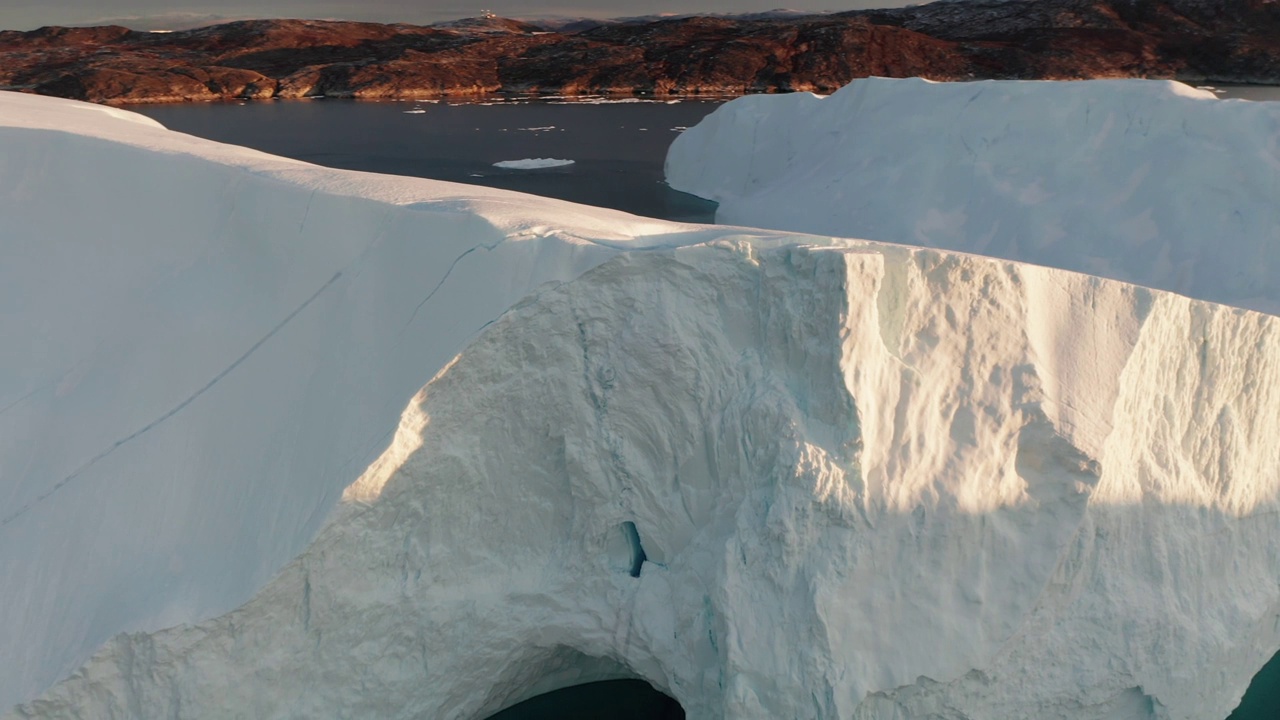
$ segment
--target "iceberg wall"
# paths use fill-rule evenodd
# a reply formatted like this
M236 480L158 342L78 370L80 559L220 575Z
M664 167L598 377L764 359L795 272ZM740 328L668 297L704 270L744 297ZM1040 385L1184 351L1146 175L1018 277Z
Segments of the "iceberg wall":
M621 250L726 234L485 189L325 169L173 133L132 112L13 93L0 95L0 493L0 708L37 695L117 632L165 627L221 614L240 605L307 546L345 487L386 449L407 400L487 323L545 283L568 279Z
M930 249L667 223L479 188L333 171L171 134L119 111L0 93L0 244L1 343L0 510L0 702L24 702L4 718L479 718L549 689L592 680L637 676L679 700L691 718L1149 718L1195 720L1226 716L1280 641L1280 504L1280 319L1074 272Z
M1225 718L1256 671L1280 644L1280 532L1274 523L1280 464L1280 322L1275 318L1071 273L973 257L882 246L770 248L739 240L620 256L512 308L458 355L409 404L390 450L354 485L313 545L242 609L206 623L113 638L87 666L14 717L481 717L547 689L607 677L641 677L679 700L692 718ZM633 578L625 524L632 522L647 559Z
M1005 82L939 83L873 78L855 81L828 98L804 94L745 97L726 104L675 140L667 158L666 175L673 188L720 202L717 222L936 247L1074 270L1272 313L1280 311L1280 273L1274 248L1280 247L1280 104L1216 99L1211 93L1168 81Z

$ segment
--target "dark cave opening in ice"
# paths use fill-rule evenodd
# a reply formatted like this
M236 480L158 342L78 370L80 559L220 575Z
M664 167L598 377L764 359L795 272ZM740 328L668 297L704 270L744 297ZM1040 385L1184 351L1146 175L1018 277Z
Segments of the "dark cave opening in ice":
M491 716L488 720L684 720L685 712L677 701L655 689L643 680L626 679L595 682L560 689L531 698Z

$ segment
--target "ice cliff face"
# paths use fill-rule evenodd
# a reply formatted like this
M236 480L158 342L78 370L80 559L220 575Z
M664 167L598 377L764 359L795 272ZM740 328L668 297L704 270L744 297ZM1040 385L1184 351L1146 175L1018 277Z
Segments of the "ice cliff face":
M674 188L720 202L718 222L930 246L1065 268L1272 313L1280 311L1280 277L1273 250L1280 245L1280 104L1217 100L1212 94L1172 82L1129 80L1062 83L1020 82L935 83L875 78L856 81L826 99L808 94L745 97L727 104L676 140L667 158L667 179Z
M5 718L478 718L545 690L594 679L640 676L677 698L693 718L1224 718L1280 641L1280 504L1280 319L1070 272L927 249L679 226L480 189L321 170L126 123L75 122L94 113L57 101L0 97L22 111L0 115L1 198L17 221L0 232L26 272L4 265L6 337L21 422L6 414L0 479L11 520L0 528L0 629L23 644L0 643L0 675L14 700L31 697L87 649L116 633L84 667ZM106 182L123 161L144 167L125 183ZM76 246L90 216L100 236ZM57 213L76 197L84 214ZM78 359L64 375L50 359Z
M875 246L758 248L746 241L615 257L572 282L545 289L508 312L427 384L405 413L390 450L356 483L315 543L245 607L208 623L112 639L90 664L14 717L481 717L532 694L579 680L641 676L680 700L692 718L1225 718L1252 674L1280 643L1280 531L1273 522L1280 465L1280 324L1277 319L1069 273L977 258ZM625 522L633 523L647 560L633 578Z

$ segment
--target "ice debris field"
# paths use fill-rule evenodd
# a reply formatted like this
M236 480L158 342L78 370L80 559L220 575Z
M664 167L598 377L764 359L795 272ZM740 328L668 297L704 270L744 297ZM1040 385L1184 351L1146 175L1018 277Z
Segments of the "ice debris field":
M640 677L678 700L691 718L1225 718L1280 640L1280 317L1266 314L1280 299L1266 249L1274 244L1279 110L1207 98L1171 83L984 83L949 86L878 80L857 83L831 97L748 98L729 103L677 140L667 165L672 184L720 200L725 219L826 234L683 225L483 188L325 169L169 132L127 111L3 92L0 99L0 684L2 718L481 718L541 692L595 679ZM1206 191L1183 195L1179 176Z

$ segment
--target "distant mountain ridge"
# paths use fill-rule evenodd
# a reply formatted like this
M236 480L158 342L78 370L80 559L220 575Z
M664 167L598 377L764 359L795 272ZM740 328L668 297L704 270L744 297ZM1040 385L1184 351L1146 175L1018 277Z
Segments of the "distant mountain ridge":
M0 88L101 102L126 103L315 96L371 98L407 98L508 93L736 94L796 91L829 92L858 77L879 76L958 80L982 78L1047 79L1138 77L1280 85L1280 4L1273 0L948 0L908 8L811 15L779 10L748 15L535 23L489 16L428 26L316 20L249 20L168 33L140 32L117 26L0 32Z

